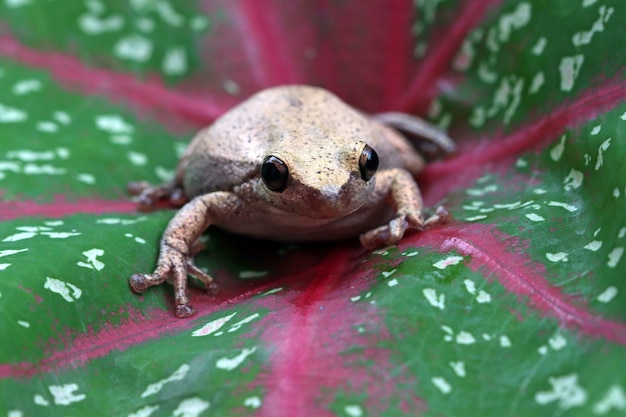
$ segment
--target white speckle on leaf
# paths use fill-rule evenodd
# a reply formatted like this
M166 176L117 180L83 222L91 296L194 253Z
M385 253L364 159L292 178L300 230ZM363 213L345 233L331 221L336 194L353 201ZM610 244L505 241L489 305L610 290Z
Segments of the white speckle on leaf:
M192 336L196 337L209 335L219 330L222 326L236 315L236 313L232 313L232 314L216 319L206 324L193 332L192 331Z
M608 286L602 293L598 295L597 299L599 302L606 303L610 302L618 293L618 289L614 286Z
M20 410L9 410L7 416L8 417L23 417L23 412Z
M490 294L484 291L485 290L480 290L479 294L477 295L476 300L479 303L487 303L491 302L491 298Z
M68 171L64 168L55 167L48 164L40 165L30 163L23 166L22 172L27 175L63 175Z
M187 63L186 50L182 47L175 47L169 49L166 53L163 63L163 72L168 75L177 75L184 74L187 70Z
M457 334L456 339L456 343L466 345L474 344L476 341L474 337L471 333L463 331L462 331Z
M69 114L65 112L61 111L55 111L53 114L53 118L58 122L62 124L67 125L71 123L71 118Z
M240 93L241 92L241 88L238 83L237 84L234 80L228 79L223 81L222 85L225 91L230 94L232 95L236 95Z
M553 350L559 350L566 346L567 342L565 338L561 335L559 334L555 334L555 335L551 337L548 341L548 342L550 346Z
M567 410L574 407L579 407L585 404L587 399L587 393L578 383L578 374L571 374L559 377L549 377L548 380L551 386L551 390L538 392L535 395L535 401L539 404L544 405L556 401L559 409L563 410Z
M173 27L178 27L184 24L184 17L175 11L172 7L170 3L165 1L162 1L155 4L157 12L162 20L166 23Z
M170 375L164 379L148 385L141 395L141 399L157 393L161 391L165 384L176 381L180 381L184 379L189 371L191 367L187 364L183 364L176 370Z
M44 121L42 122L38 122L36 125L36 129L41 132L46 133L54 133L58 131L58 127L54 122L48 121Z
M619 230L618 235L618 239L620 239L624 238L625 235L626 237L626 227L623 227Z
M466 375L465 365L463 361L459 361L457 362L451 362L449 363L456 375L460 377L465 377Z
M502 347L511 347L512 345L512 344L509 338L505 335L501 335L499 339L500 345Z
M148 417L154 413L155 411L159 409L159 406L153 406L147 405L143 407L132 413L127 416L130 417Z
M387 283L388 287L393 287L398 285L399 284L398 280L394 278L394 279L389 280Z
M135 19L134 23L137 28L141 31L145 33L149 33L153 31L155 27L155 23L152 19L145 17L140 17L136 19Z
M106 132L116 134L128 134L134 132L134 127L130 124L125 121L121 116L117 115L101 115L97 116L95 120L97 128Z
M469 222L477 221L482 220L488 217L485 215L477 215L475 216L467 217L465 220Z
M76 176L77 180L86 184L92 185L95 184L96 181L94 175L86 173L81 173L83 174L79 174Z
M72 302L80 298L82 294L82 290L71 283L67 283L56 278L46 277L46 281L44 284L44 288L49 290L60 295L68 302Z
M578 188L582 185L583 179L583 173L574 169L571 169L570 172L564 181L564 187L565 191L570 191Z
M25 6L31 4L31 0L5 0L5 3L7 7L12 8L17 8Z
M109 138L109 140L112 144L121 145L127 145L131 143L133 138L127 135L114 135Z
M33 399L34 404L42 406L49 406L49 402L41 395L40 394L36 394Z
M578 54L573 56L567 57L563 57L560 62L559 69L561 80L560 86L561 90L567 92L571 91L577 78L584 61L584 55Z
M469 279L465 279L464 282L466 289L470 294L475 294L476 291L475 282Z
M18 325L19 325L25 328L30 328L30 323L26 321L22 320L19 320L17 321Z
M547 41L545 37L540 37L531 49L531 51L534 55L538 56L542 54L547 44Z
M549 206L561 207L570 212L574 212L578 210L578 208L572 205L565 203L554 201L550 201L546 204Z
M81 253L87 258L87 262L79 261L77 264L78 266L90 269L95 269L99 271L105 267L104 263L97 259L97 257L101 256L105 253L103 249L94 248Z
M114 47L114 53L118 58L138 62L146 62L151 58L153 47L151 40L138 34L134 34L120 39Z
M545 346L540 346L538 349L538 353L543 356L547 354L548 350L547 346L543 345Z
M27 113L23 111L16 108L0 104L0 123L13 123L25 121L27 118Z
M90 35L99 35L105 33L118 31L124 27L124 18L118 15L114 15L107 17L101 17L95 16L89 13L87 13L80 16L78 20L78 25L85 34Z
M436 290L431 288L427 288L422 291L424 295L427 300L432 306L443 310L445 307L445 294L437 294Z
M619 189L618 188L614 188L613 193L613 195L615 198L619 198L621 193Z
M344 407L344 409L345 413L350 417L362 417L364 414L363 409L358 405L348 405Z
M596 3L599 0L583 0L582 3L582 7L585 8L590 6Z
M23 150L16 150L10 151L5 154L8 159L16 159L20 160L24 162L31 162L39 160L53 160L55 157L55 153L52 151L36 151L21 149Z
M229 328L228 333L233 332L239 330L243 325L248 323L254 320L259 317L260 317L260 313L254 313L249 316L236 323L235 323Z
M210 407L210 403L206 401L199 398L190 398L182 401L178 406L173 412L173 417L198 417L202 412L206 410Z
M595 252L599 250L602 246L603 242L602 241L594 240L584 246L585 249Z
M463 257L459 256L453 256L449 256L448 257L433 264L434 267L442 270L447 268L447 267L452 265L456 265L463 261Z
M485 187L481 189L467 189L465 193L471 196L483 196L489 193L497 191L497 185L493 184Z
M559 252L557 253L546 253L546 255L547 259L553 262L567 262L568 260L567 253L563 252Z
M33 92L40 91L42 87L41 81L34 79L27 79L18 82L14 85L12 90L13 94L20 96L28 94Z
M392 271L382 271L381 273L385 279L386 278L387 278L393 274L398 270L394 269L390 270Z
M545 78L544 74L541 70L540 72L536 73L533 79L529 88L529 94L534 94L538 92L544 84L545 82Z
M246 358L253 354L256 350L256 346L252 348L246 348L242 350L240 354L232 358L228 358L224 357L217 360L216 365L217 368L229 371L236 369L240 365L244 362Z
M65 238L77 236L81 235L81 233L79 232L47 232L43 231L45 232L40 232L41 235L45 235L52 239L65 239Z
M49 391L52 395L54 399L54 403L57 405L69 405L73 403L80 402L86 398L86 394L77 394L76 392L79 388L77 384L71 383L72 384L58 385L52 385L48 387Z
M608 138L599 146L598 151L597 162L596 160L595 170L599 170L602 166L604 162L603 155L606 150L610 147L611 143L611 138Z
M29 239L37 235L37 233L33 232L23 232L12 235L11 235L3 239L2 242L12 242L22 240Z
M517 5L516 9L509 13L502 14L498 23L499 27L499 38L500 42L507 42L509 39L511 34L514 29L519 29L525 26L530 22L532 9L530 3L522 2Z
M264 270L257 271L253 270L247 270L243 271L240 271L238 275L240 277L238 278L247 279L251 279L258 278L266 276L269 272L270 271Z
M563 154L565 145L566 136L562 135L560 139L558 144L553 148L550 151L550 156L553 161L558 162L561 158Z
M604 6L599 7L599 16L597 20L592 25L591 29L584 31L580 31L574 34L572 38L572 42L575 47L579 47L590 43L595 33L599 33L604 31L604 23L608 22L608 21L614 10L613 8L607 8Z
M23 252L28 251L27 247L23 249L5 250L0 251L0 257L3 257L12 255Z
M146 165L148 161L148 157L144 154L138 152L130 151L126 154L130 162L134 165L138 166L142 166Z
M612 410L617 410L622 411L626 410L626 394L623 388L619 385L612 385L609 389L603 398L599 401L593 406L593 412L598 415L602 415L606 414Z
M452 387L451 386L444 378L440 377L432 377L431 381L443 394L447 394L451 392L452 391Z
M622 247L615 247L608 255L609 261L608 259L607 265L611 268L615 268L620 261L622 256L624 252L624 248Z
M262 403L262 401L260 397L256 396L250 396L252 397L247 397L244 401L244 406L249 407L247 408L257 409L261 407Z
M594 135L594 136L598 134L601 130L602 126L600 125L595 125L590 132L590 135Z
M6 270L8 267L12 265L13 264L7 263L0 263L0 271Z
M545 221L545 218L535 213L529 213L524 216L526 217L530 220L536 222L540 222Z

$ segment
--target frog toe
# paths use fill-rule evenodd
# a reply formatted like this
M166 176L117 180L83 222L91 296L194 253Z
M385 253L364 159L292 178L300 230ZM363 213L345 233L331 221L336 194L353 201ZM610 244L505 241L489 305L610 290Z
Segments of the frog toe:
M148 275L144 274L132 274L129 280L129 283L134 292L138 293L142 293L146 291L150 286L150 280Z
M178 304L180 305L176 305L175 314L178 318L184 318L189 317L195 314L196 310L194 308L187 304Z

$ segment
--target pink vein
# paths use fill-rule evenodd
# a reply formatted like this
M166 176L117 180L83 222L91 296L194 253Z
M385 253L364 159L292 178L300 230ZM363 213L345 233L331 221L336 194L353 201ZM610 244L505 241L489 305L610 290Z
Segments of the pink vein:
M406 1L404 2L394 2L390 9L391 16L388 28L394 29L385 31L387 37L386 48L386 70L383 79L385 84L384 93L384 104L381 108L387 108L391 107L394 100L399 97L403 89L409 67L406 61L407 56L412 56L411 41L411 37L406 35L411 31L411 23L414 17L413 2Z
M237 7L239 11L232 13L236 20L241 36L242 46L247 54L249 66L252 70L261 88L282 84L289 84L298 82L300 78L288 51L286 47L289 38L287 34L275 34L276 29L283 26L270 19L276 18L277 14L267 13L271 9L266 2L254 1L240 1Z
M7 58L32 67L50 72L59 83L84 93L105 95L117 100L129 103L142 111L152 112L156 111L169 117L176 116L182 121L191 123L195 126L204 126L227 110L203 97L173 91L168 89L158 80L140 81L134 75L120 73L88 66L75 57L56 52L45 51L28 48L12 37L7 35L0 35L0 56Z
M488 140L482 141L471 140L461 144L458 155L451 159L428 165L420 177L421 183L425 184L425 191L431 190L430 196L425 192L426 196L430 202L435 202L440 199L454 187L459 188L467 185L482 174L485 169L493 169L493 165L497 163L505 163L509 167L511 158L521 153L544 145L557 139L559 134L569 127L579 125L620 104L626 95L626 80L610 81L611 82L585 92L568 104L561 105L531 124L517 129L514 133L507 136L500 136L496 134ZM465 173L461 178L460 172Z
M438 94L436 87L437 82L448 69L454 56L459 50L462 43L471 29L475 27L482 19L486 11L495 3L499 3L501 1L487 0L474 0L461 3L456 20L440 41L432 45L434 49L427 53L413 81L404 95L400 96L392 109L412 113L416 109L420 110Z
M198 314L191 319L179 319L174 316L171 308L165 311L156 308L146 312L142 312L131 307L126 310L131 319L124 320L120 326L107 326L97 332L90 331L78 335L72 340L67 341L68 346L64 349L56 352L36 363L0 364L0 379L20 376L27 377L55 370L81 366L88 362L105 356L115 350L121 351L133 346L153 340L165 334L173 335L198 326L207 317L226 308L234 303L242 302L263 292L274 288L281 283L295 279L292 275L281 279L268 282L246 291L225 291L217 302L208 297L205 291L198 288L190 290L189 294L191 302L198 310ZM129 297L138 297L133 294L128 290Z
M555 318L562 324L571 328L577 328L587 335L604 338L626 346L626 324L605 319L575 305L576 301L573 297L563 293L560 288L554 287L546 280L544 266L530 261L527 255L509 251L503 243L507 236L495 236L498 232L491 226L474 224L454 226L438 231L436 238L432 233L419 235L416 240L424 245L421 236L437 242L429 242L434 246L440 246L443 251L455 250L471 258L470 268L477 270L482 269L494 274L502 285L509 291L520 296L528 297L532 306L547 315Z

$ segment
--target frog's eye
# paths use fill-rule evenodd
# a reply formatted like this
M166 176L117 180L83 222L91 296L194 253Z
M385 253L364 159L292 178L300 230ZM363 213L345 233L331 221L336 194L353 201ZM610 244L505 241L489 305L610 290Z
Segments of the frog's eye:
M286 187L289 173L287 165L279 158L270 155L264 159L261 169L261 176L264 183L269 190L277 192L282 192Z
M379 159L377 154L375 150L368 145L365 145L360 157L359 162L359 167L361 178L365 181L369 181L374 175L378 167L379 163Z

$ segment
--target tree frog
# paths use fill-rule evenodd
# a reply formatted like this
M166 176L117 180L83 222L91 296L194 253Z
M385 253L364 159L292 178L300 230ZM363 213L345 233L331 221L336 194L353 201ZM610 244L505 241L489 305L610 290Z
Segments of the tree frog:
M317 241L341 239L360 235L360 244L369 249L397 243L407 230L420 230L447 221L449 214L442 208L425 221L422 215L422 197L413 176L422 170L425 160L404 136L420 136L432 148L448 153L454 149L454 144L446 135L418 118L400 113L387 113L369 116L349 106L327 90L311 86L289 85L263 90L230 110L196 135L182 157L173 180L156 187L143 182L129 184L129 192L137 196L140 210L151 210L160 199L168 199L176 205L184 205L171 220L162 237L157 267L152 274L133 274L129 285L139 294L172 278L175 292L175 315L186 318L195 313L186 294L188 273L203 281L209 290L216 289L212 277L194 265L193 258L199 247L198 238L211 225L232 232L264 239L284 241Z

